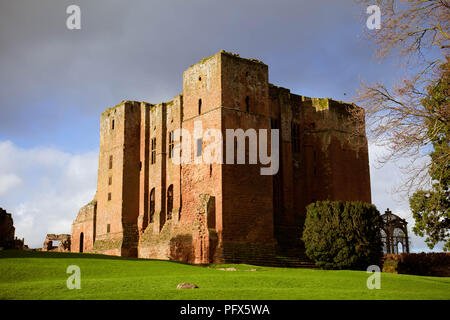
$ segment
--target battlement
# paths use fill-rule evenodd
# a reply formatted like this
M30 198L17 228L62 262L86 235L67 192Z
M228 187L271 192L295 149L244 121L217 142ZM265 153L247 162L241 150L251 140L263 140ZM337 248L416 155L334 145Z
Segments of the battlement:
M253 63L260 64L266 66L268 66L266 64L261 61L257 59L251 58L244 58L242 57L238 54L230 52L228 52L222 49L222 50L208 57L204 58L201 60L188 67L188 69L189 69L197 65L202 64L211 59L217 56L222 55L236 59L240 61L241 62Z

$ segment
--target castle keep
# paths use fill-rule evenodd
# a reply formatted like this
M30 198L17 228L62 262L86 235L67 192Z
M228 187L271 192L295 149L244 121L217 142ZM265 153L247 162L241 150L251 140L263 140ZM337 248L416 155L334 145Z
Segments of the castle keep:
M361 125L348 120L350 116L349 109L358 107L329 99L314 99L291 93L288 89L275 86L268 82L268 66L258 61L222 51L188 68L183 75L183 92L171 101L159 104L131 101L125 101L103 112L100 119L100 147L97 190L94 200L82 208L72 226L71 252L94 252L120 256L180 260L193 263L252 262L281 255L297 255L302 251L301 234L307 204L319 200L357 200L371 202L367 141L365 136L355 136L354 126ZM193 133L195 121L201 121L203 129L218 129L225 138L227 129L267 129L279 129L279 171L274 175L261 175L260 169L268 165L248 163L249 149L246 145L247 164L205 163L176 164L172 161L175 129L182 128ZM208 141L198 139L192 142L202 151ZM191 158L198 156L196 148L191 147Z

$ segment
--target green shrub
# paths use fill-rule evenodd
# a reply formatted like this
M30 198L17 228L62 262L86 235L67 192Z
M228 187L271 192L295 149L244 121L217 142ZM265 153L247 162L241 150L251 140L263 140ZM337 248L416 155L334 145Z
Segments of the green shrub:
M435 252L427 253L418 253L388 254L384 256L383 271L384 272L417 275L428 276L435 276L450 277L450 253L433 253Z
M306 254L315 261L317 266L327 269L347 269L366 270L369 265L380 265L382 256L382 244L380 231L381 221L380 214L374 205L361 202L322 201L318 201L307 206L307 214L302 239L304 241L306 249Z

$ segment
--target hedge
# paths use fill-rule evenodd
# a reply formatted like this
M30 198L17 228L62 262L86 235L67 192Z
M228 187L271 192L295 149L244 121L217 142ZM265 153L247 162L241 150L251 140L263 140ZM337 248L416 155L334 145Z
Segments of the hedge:
M383 271L384 272L417 275L428 276L433 276L450 277L450 253L444 253L446 252L438 253L433 252L431 253L423 253L416 253L388 254L384 256Z
M320 201L307 205L307 214L302 239L305 243L306 253L310 258L314 260L317 266L327 269L347 269L366 270L369 265L381 265L382 254L382 244L380 231L381 223L381 217L379 212L374 205L361 202Z

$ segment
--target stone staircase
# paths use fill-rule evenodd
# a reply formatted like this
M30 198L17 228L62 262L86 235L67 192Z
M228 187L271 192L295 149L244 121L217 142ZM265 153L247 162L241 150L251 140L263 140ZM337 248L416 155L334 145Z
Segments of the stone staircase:
M247 264L259 266L279 267L298 268L317 268L312 260L307 257L302 247L292 248L287 249L278 247L275 252L272 250L266 250L260 247L253 247L252 244L248 244L248 248L244 251L240 250L234 250L228 253L224 252L223 259L228 263L232 263Z
M277 255L276 256L270 255L259 255L261 256L247 257L240 257L236 256L232 259L228 259L227 262L246 264L260 266L276 267L297 268L317 268L312 260L306 257L283 256Z
M305 250L303 246L297 247L278 248L276 258L279 262L281 264L287 267L300 268L317 268L313 260L312 260L305 254Z

